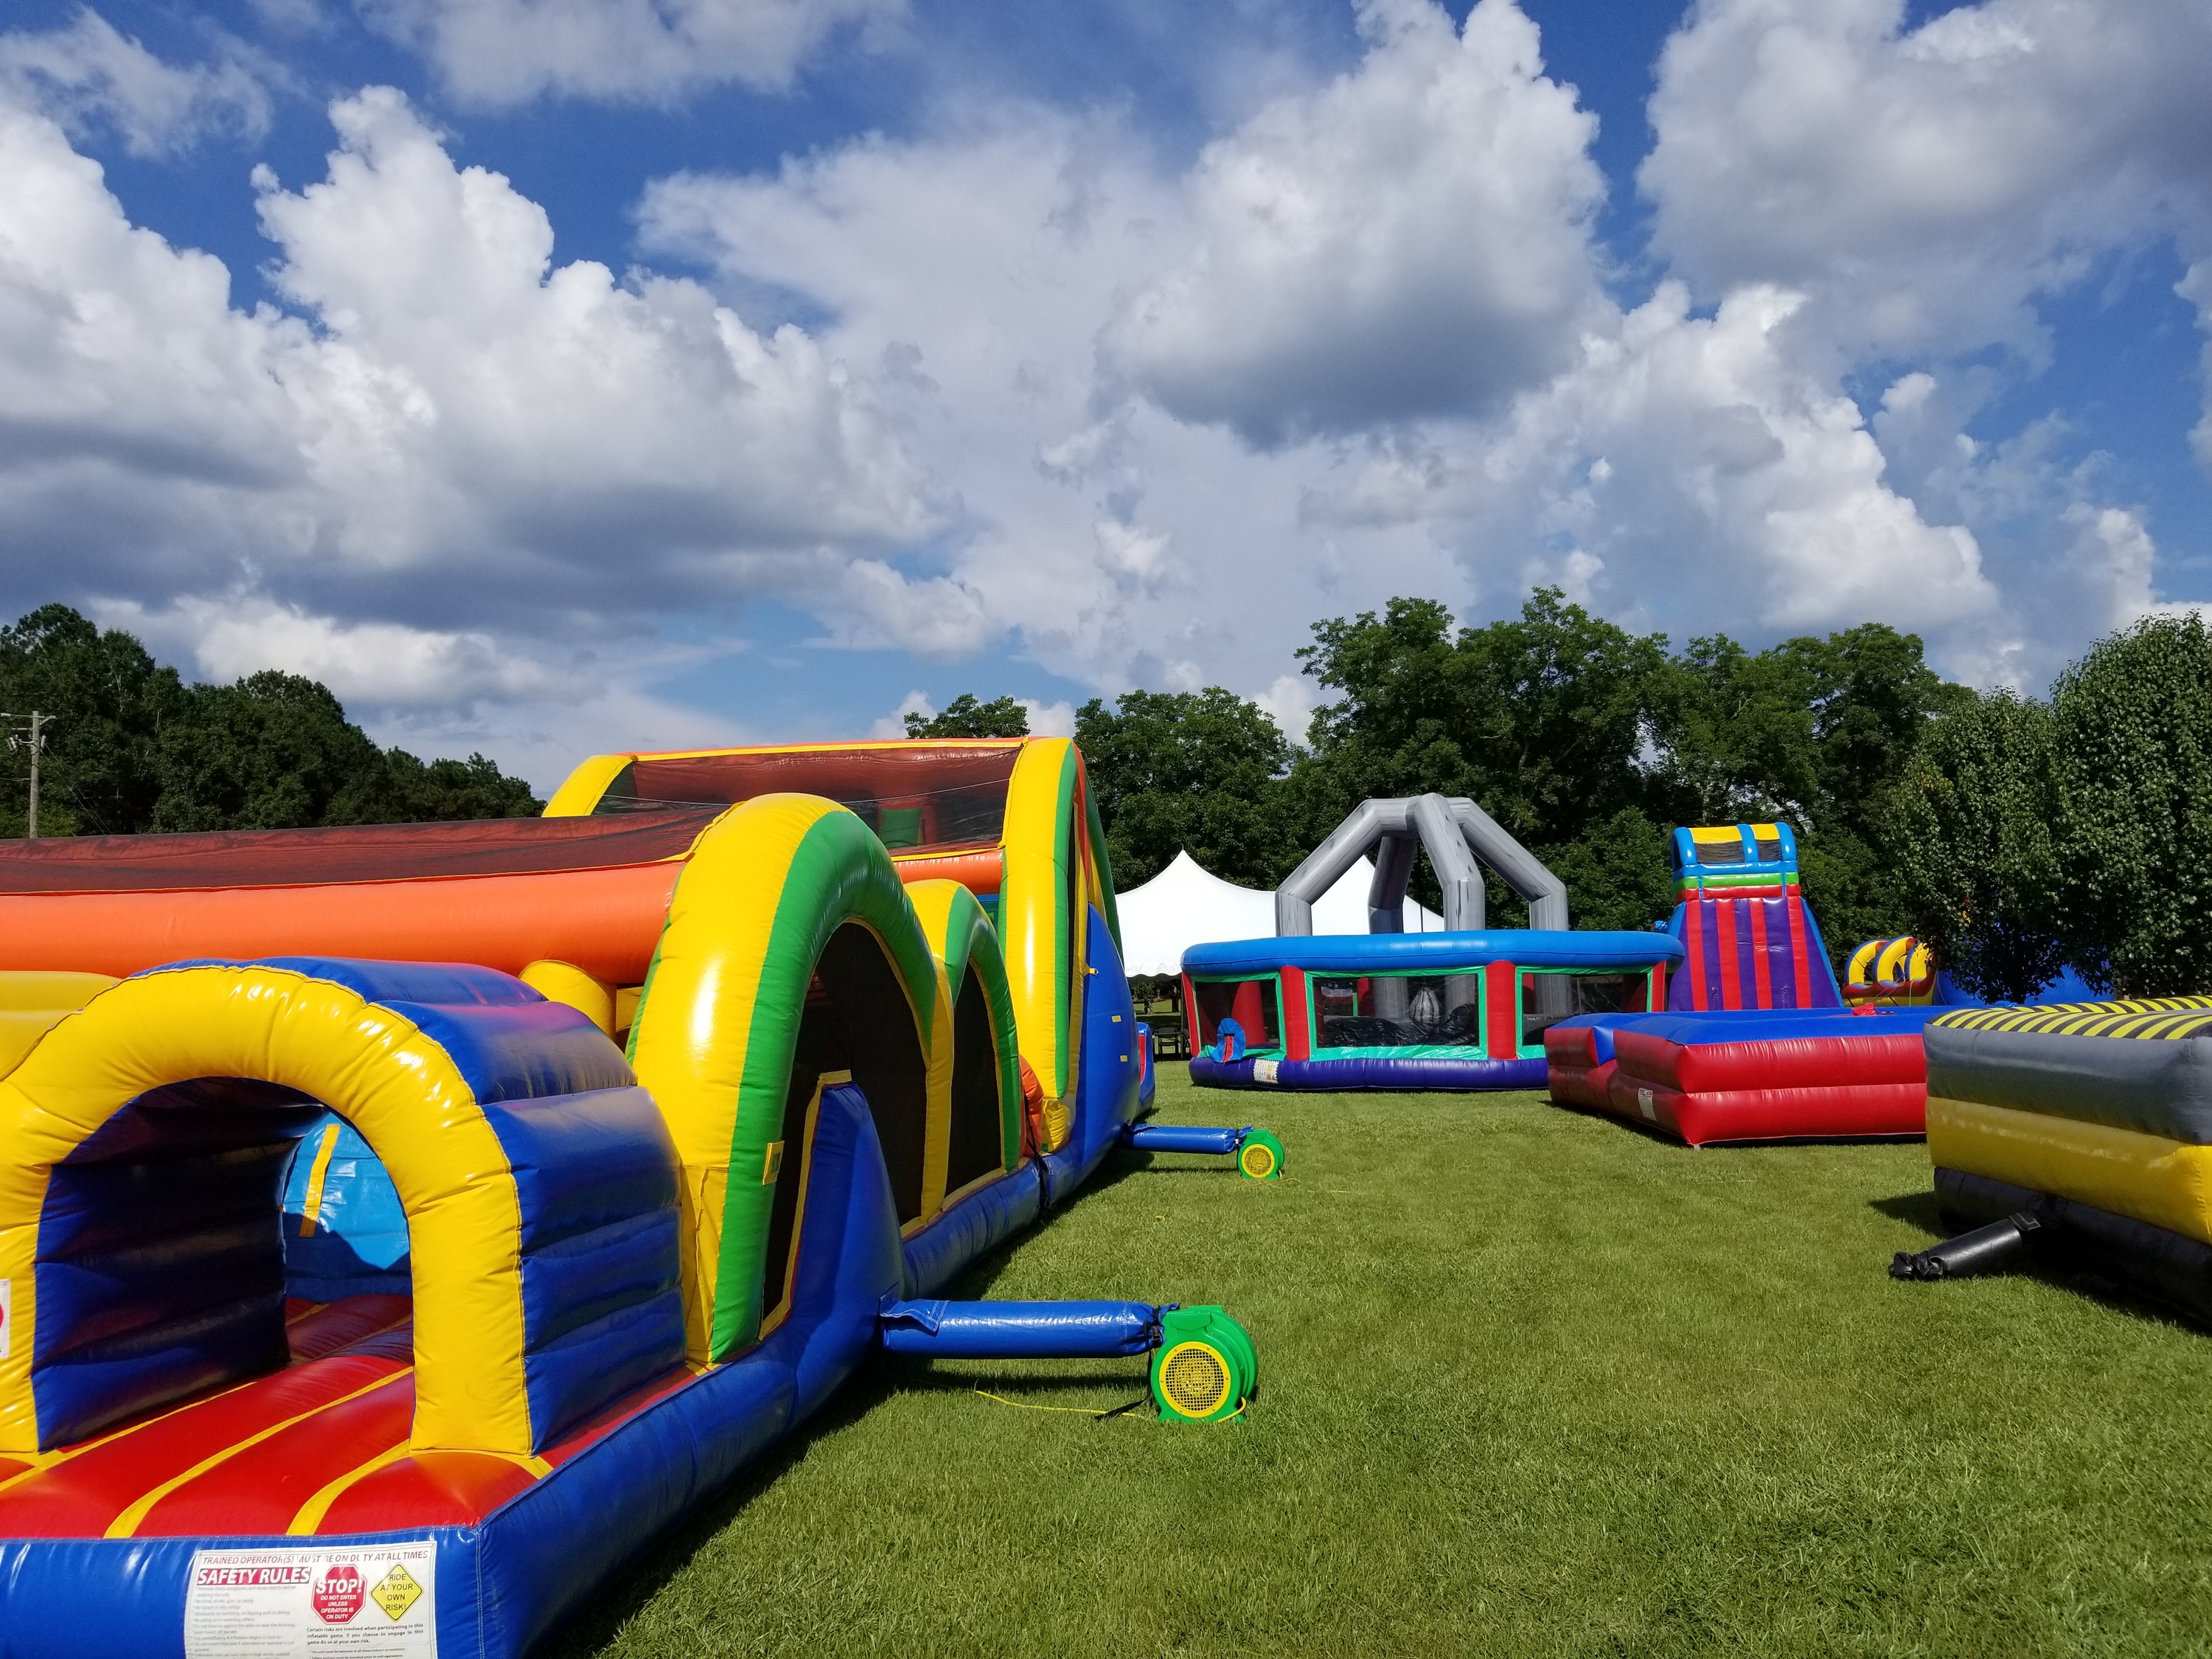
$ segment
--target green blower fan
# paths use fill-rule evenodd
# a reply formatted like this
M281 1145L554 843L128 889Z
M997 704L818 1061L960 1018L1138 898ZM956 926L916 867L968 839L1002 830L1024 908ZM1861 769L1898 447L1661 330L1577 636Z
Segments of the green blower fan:
M1246 1178L1261 1181L1279 1179L1283 1171L1284 1149L1279 1139L1265 1128L1251 1127L1243 1131L1236 1155L1237 1170Z
M1248 1333L1220 1306L1194 1306L1164 1310L1160 1320L1161 1342L1154 1352L1150 1371L1150 1389L1161 1421L1218 1423L1240 1414L1257 1385L1256 1351Z

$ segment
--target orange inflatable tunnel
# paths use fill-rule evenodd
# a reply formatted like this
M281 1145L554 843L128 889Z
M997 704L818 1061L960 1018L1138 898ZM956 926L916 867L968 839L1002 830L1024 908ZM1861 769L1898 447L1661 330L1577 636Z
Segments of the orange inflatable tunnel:
M519 975L535 963L568 963L610 986L637 986L646 976L678 875L701 835L736 803L786 791L826 796L857 811L885 843L903 880L954 879L988 901L1003 884L1001 836L1007 787L1025 744L1021 741L904 742L596 757L578 768L542 818L12 842L0 863L0 970L82 971L118 977L179 959L303 955L469 963Z
M10 844L0 902L0 969L61 969L123 976L184 957L321 955L392 960L463 961L515 974L539 959L568 962L613 985L642 981L685 857L722 808L702 807L628 816L140 836L80 837Z

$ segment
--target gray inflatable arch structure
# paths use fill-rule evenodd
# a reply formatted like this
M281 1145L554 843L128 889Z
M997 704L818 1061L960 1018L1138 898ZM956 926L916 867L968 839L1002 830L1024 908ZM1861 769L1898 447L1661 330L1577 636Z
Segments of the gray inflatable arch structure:
M1365 854L1375 852L1375 872L1368 896L1370 933L1403 933L1404 904L1417 847L1426 852L1442 888L1442 915L1447 932L1483 932L1487 907L1481 865L1494 870L1513 891L1528 902L1531 929L1564 932L1569 926L1565 886L1553 873L1470 799L1431 793L1412 798L1366 799L1279 887L1274 898L1278 936L1311 936L1314 904ZM1479 975L1462 975L1449 981L1447 1002L1474 1001L1479 994ZM1388 1006L1377 1009L1387 1017L1402 1016L1403 981L1376 988ZM1540 991L1556 991L1547 979Z

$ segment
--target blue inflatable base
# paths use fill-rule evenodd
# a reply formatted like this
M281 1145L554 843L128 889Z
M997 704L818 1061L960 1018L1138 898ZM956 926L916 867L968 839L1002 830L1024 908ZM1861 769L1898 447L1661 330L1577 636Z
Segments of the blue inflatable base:
M1400 1058L1371 1055L1340 1060L1242 1060L1228 1063L1199 1055L1190 1061L1191 1081L1201 1086L1228 1088L1270 1088L1322 1091L1455 1091L1543 1088L1548 1077L1544 1058L1498 1059L1471 1054L1467 1059L1427 1056ZM1272 1078L1257 1070L1272 1065Z
M1595 1059L1601 1064L1614 1059L1613 1036L1623 1030L1650 1034L1686 1047L1736 1042L1886 1036L1919 1031L1931 1020L1957 1009L1942 1004L1863 1011L1848 1007L1814 1009L1729 1010L1589 1014L1558 1021L1550 1030L1589 1029L1596 1032Z

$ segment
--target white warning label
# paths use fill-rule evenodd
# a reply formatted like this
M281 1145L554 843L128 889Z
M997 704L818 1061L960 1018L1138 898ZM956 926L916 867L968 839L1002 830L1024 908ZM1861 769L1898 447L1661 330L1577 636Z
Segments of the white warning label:
M1277 1083L1279 1073L1279 1061L1272 1059L1260 1059L1253 1061L1253 1079L1255 1083L1272 1084Z
M370 1547L198 1551L193 1557L185 1608L184 1634L186 1659L307 1659L343 1655L347 1659L435 1659L434 1544L427 1540Z

